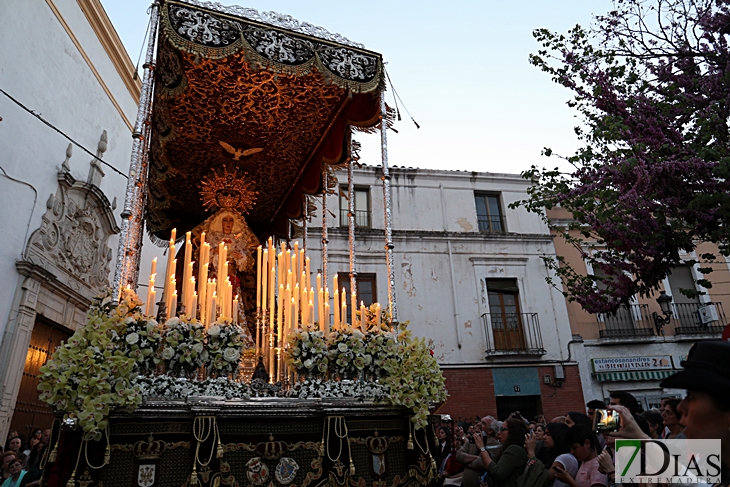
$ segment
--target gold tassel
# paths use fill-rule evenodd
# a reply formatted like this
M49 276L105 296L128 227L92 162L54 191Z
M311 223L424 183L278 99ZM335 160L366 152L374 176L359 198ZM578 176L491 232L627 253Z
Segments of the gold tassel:
M191 473L189 485L191 486L195 486L198 485L198 481L196 467L194 466L192 473Z
M223 458L224 454L224 449L222 444L218 441L217 449L217 453L216 454L217 458Z
M409 436L407 444L407 449L409 450L413 450L414 448L414 444L411 429L410 424L409 426Z
M355 467L352 458L350 458L350 462L349 471L350 476L354 476L355 474Z
M431 465L433 472L437 472L437 465L435 460L429 451L430 462L431 460Z
M211 487L219 487L220 485L220 477L218 476L216 476L213 481L213 486Z
M75 487L75 472L76 474L75 470L72 474L71 478L69 480L66 485L66 487Z
M48 461L48 462L53 463L55 462L57 458L58 448L58 440L54 446L54 447L49 456Z

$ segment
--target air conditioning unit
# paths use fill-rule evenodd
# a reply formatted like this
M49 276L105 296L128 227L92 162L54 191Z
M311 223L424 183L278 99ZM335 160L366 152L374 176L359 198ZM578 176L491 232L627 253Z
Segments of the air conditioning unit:
M715 305L710 304L703 306L699 307L697 312L701 323L704 324L719 320L719 318L716 307Z

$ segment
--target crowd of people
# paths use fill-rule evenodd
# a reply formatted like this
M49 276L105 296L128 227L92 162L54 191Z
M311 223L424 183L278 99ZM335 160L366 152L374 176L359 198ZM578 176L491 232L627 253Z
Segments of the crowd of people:
M10 431L4 447L0 446L0 487L40 487L43 470L43 459L51 439L51 430L33 429L26 442L17 431Z
M612 393L609 404L597 399L586 403L586 412L573 411L546 421L542 414L529 420L516 411L502 422L488 415L478 420L443 423L437 433L440 443L437 453L439 468L438 485L443 486L480 487L604 487L615 486L614 456L616 439L721 439L722 486L730 484L730 342L703 342L695 345L682 365L685 369L661 382L661 387L687 390L685 398L663 397L659 408L643 411L637 399L628 392L619 391ZM597 409L615 410L620 416L620 429L604 435L594 432L593 417Z

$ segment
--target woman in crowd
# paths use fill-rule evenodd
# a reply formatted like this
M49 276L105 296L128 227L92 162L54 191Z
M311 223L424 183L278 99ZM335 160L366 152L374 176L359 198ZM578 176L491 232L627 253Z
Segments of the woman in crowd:
M443 473L444 467L447 457L451 452L452 447L450 431L448 427L443 425L438 428L437 436L439 444L434 455L439 468L438 469L439 474Z
M11 462L18 458L14 452L4 452L0 457L0 467L1 465L0 474L0 482L2 482L10 476L10 466Z
M535 437L537 441L542 441L544 440L545 430L545 425L541 424L537 424L535 428Z
M568 436L568 441L570 444L570 450L574 457L581 463L575 478L571 477L567 471L563 469L553 467L556 479L567 484L571 487L605 487L609 485L607 475L599 471L599 464L598 460L599 446L596 436L591 429L583 425L577 424L570 429Z
M524 445L527 428L525 422L518 419L512 418L505 421L500 429L499 438L502 445L498 461L493 461L485 446L481 434L473 435L475 445L479 448L480 456L489 475L494 481L494 487L517 487L517 478L522 474L527 463L527 454Z
M677 409L681 401L679 398L671 398L666 401L666 406L662 414L664 426L669 430L669 435L665 436L665 439L682 439L686 437L682 429L684 429L680 423L681 417L681 412Z
M17 487L24 476L26 472L23 469L23 464L21 460L15 455L9 465L10 472L10 476L7 478L5 480L0 487Z
M649 424L649 435L652 439L656 439L660 438L664 426L662 414L654 410L644 411L640 416Z
M19 483L18 487L40 487L43 474L43 468L41 468L41 462L45 453L46 445L40 441L32 450L27 463L28 466L27 471L21 482Z
M549 423L546 428L544 440L546 449L551 454L547 462L535 456L536 437L529 435L525 442L528 458L538 458L542 463L548 467L548 477L550 481L554 481L551 487L566 487L570 485L556 478L556 473L561 470L566 472L574 479L579 469L579 463L575 457L570 453L570 446L568 443L568 436L570 429L567 425L560 423Z

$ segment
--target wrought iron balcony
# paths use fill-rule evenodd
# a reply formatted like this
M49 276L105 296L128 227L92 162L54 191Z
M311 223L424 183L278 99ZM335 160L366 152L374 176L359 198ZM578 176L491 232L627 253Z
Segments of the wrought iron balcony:
M481 316L487 342L486 356L511 355L544 355L546 351L542 341L537 313L486 313Z
M370 211L366 210L355 210L355 226L361 228L370 228ZM341 208L340 213L340 220L341 226L346 227L348 226L348 208Z
M637 305L623 305L614 313L601 313L597 315L600 338L605 339L631 339L651 337L655 336L655 329L653 320L646 304L639 304Z
M705 303L701 304L691 303L672 303L673 315L672 320L675 325L675 335L681 336L696 335L716 335L720 336L727 325L727 320L721 303Z
M503 233L506 231L505 226L505 220L503 215L486 215L478 214L477 217L478 223L478 227L480 232L489 233Z

